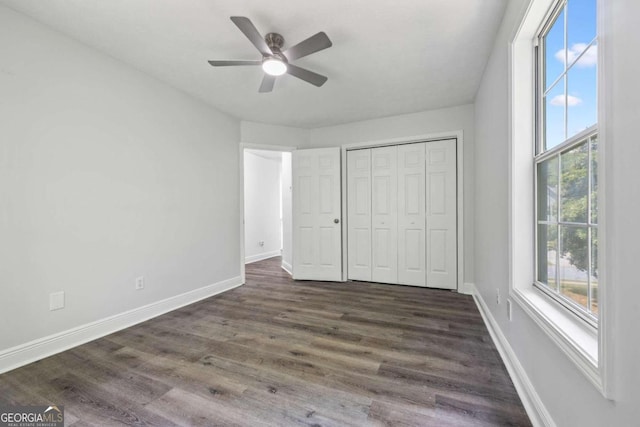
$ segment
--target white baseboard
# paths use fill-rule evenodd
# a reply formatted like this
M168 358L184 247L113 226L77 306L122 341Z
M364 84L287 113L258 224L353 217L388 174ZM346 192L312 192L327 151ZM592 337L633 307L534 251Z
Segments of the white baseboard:
M248 264L260 261L266 259L281 255L281 250L274 250L276 251L272 251L259 254L245 257L245 264Z
M485 302L480 294L474 284L469 284L471 289L472 294L494 343L496 346L507 369L527 413L534 427L557 427L543 403L529 379L524 369Z
M292 271L293 269L291 264L283 260L281 266L288 274L292 276L293 275Z
M137 308L83 325L4 350L0 352L0 374L6 372L110 334L214 295L230 290L243 284L239 276L178 295Z

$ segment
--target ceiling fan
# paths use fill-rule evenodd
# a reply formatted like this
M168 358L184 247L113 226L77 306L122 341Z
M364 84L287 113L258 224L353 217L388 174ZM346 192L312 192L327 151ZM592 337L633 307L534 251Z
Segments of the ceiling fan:
M215 60L207 61L213 66L236 66L261 65L265 74L259 89L259 93L272 92L277 77L286 73L319 87L327 81L327 77L294 65L289 62L333 46L325 32L320 32L283 51L284 39L279 33L269 33L263 38L249 19L245 17L235 16L230 18L262 55L262 60Z

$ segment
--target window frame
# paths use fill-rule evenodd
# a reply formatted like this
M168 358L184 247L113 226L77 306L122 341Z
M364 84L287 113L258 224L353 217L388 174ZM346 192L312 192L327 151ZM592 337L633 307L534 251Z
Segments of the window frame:
M535 287L534 282L535 275L533 258L535 253L534 177L532 160L536 153L538 106L536 102L537 77L535 73L537 60L536 44L543 24L547 23L558 4L558 0L528 0L517 14L516 23L510 34L507 52L508 128L509 138L508 149L508 265L509 297L517 308L513 315L527 317L604 397L611 400L615 399L615 347L611 338L615 327L615 315L608 307L613 291L610 287L611 275L607 264L613 245L608 239L607 214L607 155L609 135L608 116L605 111L608 100L606 88L612 83L607 77L607 68L610 63L609 39L606 34L613 24L609 15L611 4L609 0L597 0L597 30L598 40L597 63L597 79L598 165L597 169L598 197L598 328L593 328L570 312L555 299Z
M598 137L598 128L597 124L568 139L552 149L538 155L533 158L534 165L533 169L534 175L534 246L534 286L593 328L598 329L598 317L594 315L569 298L554 290L548 285L538 280L539 262L539 249L538 226L544 223L548 225L585 227L588 231L587 246L588 265L591 265L592 257L592 229L598 229L598 225L592 223L590 209L592 205L591 180L592 138ZM574 223L560 220L560 190L558 194L558 217L556 221L541 221L538 217L539 212L538 207L538 165L554 158L558 159L558 184L560 181L562 164L560 157L583 143L587 145L589 163L587 176L588 180L587 199L587 205L589 209L587 223ZM587 291L591 294L591 282L589 278ZM591 306L591 298L589 294L587 306ZM559 243L560 241L559 227L557 237ZM557 260L561 256L558 251ZM591 274L588 270L587 275Z
M563 79L565 95L567 97L567 78L569 72L594 44L598 43L598 34L587 44L584 50L569 63L567 54L568 50L566 29L568 17L566 7L569 0L557 0L541 23L534 39L534 123L533 180L534 188L533 195L534 219L533 223L534 247L533 261L534 287L545 294L594 329L598 329L598 317L591 313L591 288L590 267L587 273L587 283L588 301L586 309L560 292L559 287L560 278L556 277L558 291L554 290L549 285L538 281L539 263L539 227L540 223L538 205L538 165L554 158L558 159L558 190L561 182L562 155L577 147L583 143L587 144L588 160L587 219L585 223L571 223L561 220L561 192L558 191L557 218L554 225L558 226L557 231L557 241L560 245L560 226L581 226L587 228L587 253L588 265L591 266L592 254L592 229L598 229L597 223L593 225L591 216L592 198L592 148L591 139L598 136L598 122L579 133L567 138L568 106L565 100L564 115L564 124L565 140L551 148L546 149L546 121L545 100L551 90ZM546 88L546 62L545 39L564 11L564 42L565 58L563 71ZM556 260L561 259L558 247Z
M534 39L535 89L535 145L534 156L539 156L563 146L583 132L569 137L566 136L566 129L568 120L567 105L565 104L564 122L565 136L564 141L557 146L550 149L544 149L546 120L544 99L546 95L550 91L559 83L561 79L565 79L565 96L567 89L567 84L566 80L569 72L591 48L594 44L597 46L599 37L597 31L594 38L589 41L584 50L569 63L568 60L568 48L565 34L565 53L564 70L545 90L545 77L544 72L546 52L544 48L543 38L550 32L558 17L565 10L568 0L555 0L554 5L541 24ZM565 33L568 18L565 11L564 21ZM590 129L595 126L597 130L597 121Z

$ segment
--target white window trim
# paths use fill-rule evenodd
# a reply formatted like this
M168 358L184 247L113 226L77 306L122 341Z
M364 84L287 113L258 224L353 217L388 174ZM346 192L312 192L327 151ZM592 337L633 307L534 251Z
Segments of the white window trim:
M508 50L509 124L509 276L510 296L517 303L605 397L613 400L612 347L609 341L613 315L607 309L609 279L605 259L610 243L606 240L605 167L605 115L603 107L606 103L604 89L605 75L603 66L606 41L601 37L598 42L598 142L599 146L598 177L599 220L598 233L601 246L599 253L599 318L597 331L543 292L534 287L535 274L534 269L535 246L534 241L534 180L535 131L535 82L534 43L541 25L548 17L556 0L530 0L522 12L520 23L512 35ZM603 5L605 0L598 0L598 30L601 35L606 19Z

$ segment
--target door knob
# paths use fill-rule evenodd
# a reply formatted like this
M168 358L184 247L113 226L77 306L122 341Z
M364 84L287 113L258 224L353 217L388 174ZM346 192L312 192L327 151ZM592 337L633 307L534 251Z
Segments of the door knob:
M338 224L340 221L340 220L336 218L335 220L334 218L334 223Z

